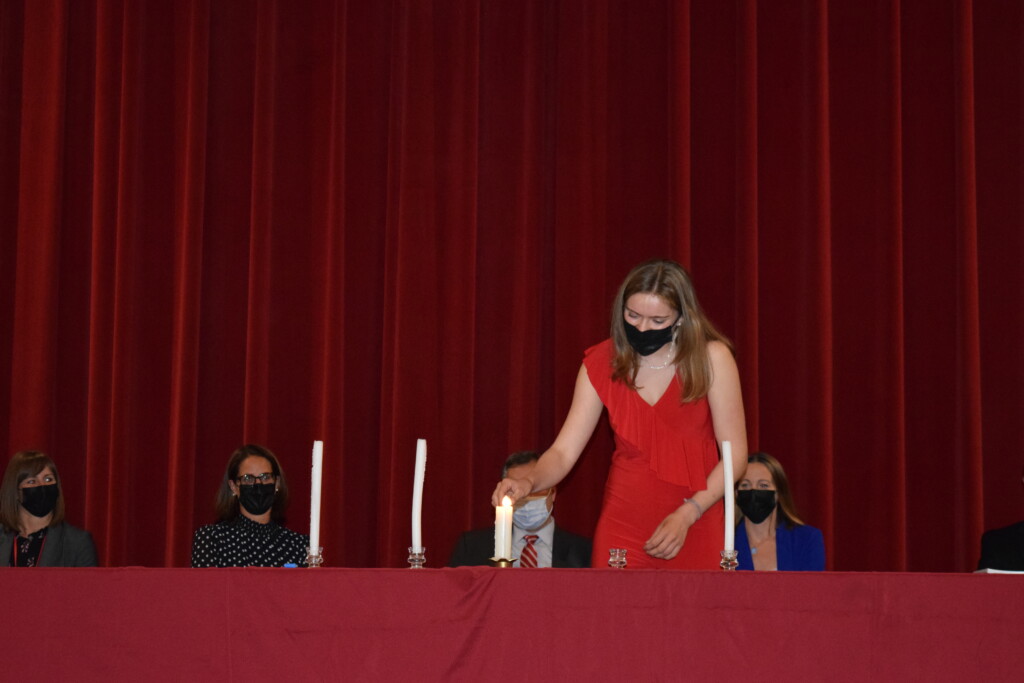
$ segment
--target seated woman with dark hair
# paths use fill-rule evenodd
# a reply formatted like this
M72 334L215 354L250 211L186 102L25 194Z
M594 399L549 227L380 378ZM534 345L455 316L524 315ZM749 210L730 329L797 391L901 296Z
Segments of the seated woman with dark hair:
M737 527L735 541L740 570L825 570L825 558L823 538L821 530L804 524L797 515L786 476L781 464L773 457L765 453L753 453L748 458L748 466L743 477L737 484L736 502L743 514L743 519Z
M251 566L280 567L286 564L306 565L309 537L289 530L282 526L288 499L287 484L279 462L267 448L250 444L238 448L229 460L216 500L217 523L199 528L193 536L192 567L240 567Z
M44 453L36 451L20 451L13 456L0 484L0 565L15 567L80 567L97 565L96 550L90 533L64 523L65 506L62 488L55 463Z

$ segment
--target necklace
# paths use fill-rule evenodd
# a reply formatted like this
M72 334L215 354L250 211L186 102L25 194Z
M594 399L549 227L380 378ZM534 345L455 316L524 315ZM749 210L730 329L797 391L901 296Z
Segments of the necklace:
M768 536L767 536L756 543L751 543L751 555L758 555L758 548L759 548L769 542L775 543L775 536L774 529L769 529L768 532Z
M675 353L674 341L670 347L669 353L666 360L663 364L659 365L646 365L642 364L641 368L647 369L658 370L664 369L672 365Z
M770 541L773 543L775 542L775 519L773 516L770 522L768 522L768 536L767 536L756 543L750 543L751 533L751 519L746 520L746 538L748 538L748 543L751 547L751 555L758 555L758 549Z
M774 541L775 538L774 535L770 535L756 543L751 545L751 554L756 555L760 547L769 541Z

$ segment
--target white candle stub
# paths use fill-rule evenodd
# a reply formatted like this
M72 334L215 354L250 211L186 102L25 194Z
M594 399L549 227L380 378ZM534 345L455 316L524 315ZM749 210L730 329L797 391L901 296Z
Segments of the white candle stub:
M502 505L495 508L495 530L494 559L500 559L511 560L513 507L509 496L504 496L502 500Z

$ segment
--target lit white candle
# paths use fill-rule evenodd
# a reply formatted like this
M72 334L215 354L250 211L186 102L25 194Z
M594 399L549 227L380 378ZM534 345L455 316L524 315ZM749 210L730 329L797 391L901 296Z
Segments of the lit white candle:
M313 445L312 458L311 491L310 520L310 542L309 553L319 555L321 491L322 479L323 441L315 440Z
M423 552L421 524L422 502L427 447L425 439L417 439L412 510L412 548L417 552Z
M511 560L512 536L513 508L509 496L504 496L502 500L502 505L496 507L494 557L496 559L502 559Z
M732 456L731 441L722 441L722 454L724 470L724 494L725 516L724 550L729 551L734 550L735 519L734 484L734 470Z

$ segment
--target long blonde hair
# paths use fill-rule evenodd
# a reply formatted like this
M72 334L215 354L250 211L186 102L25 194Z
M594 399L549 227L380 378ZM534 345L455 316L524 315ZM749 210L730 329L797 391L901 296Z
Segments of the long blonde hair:
M636 389L635 379L640 368L640 357L628 343L623 316L626 302L635 294L654 294L681 315L674 334L676 350L673 360L683 390L681 398L682 402L694 401L707 395L711 385L712 373L707 347L711 341L721 341L732 351L733 347L729 340L716 329L704 314L697 299L690 276L680 264L669 260L652 260L639 265L632 270L621 285L613 303L611 322L611 336L615 351L612 361L612 380L625 382L630 388Z

